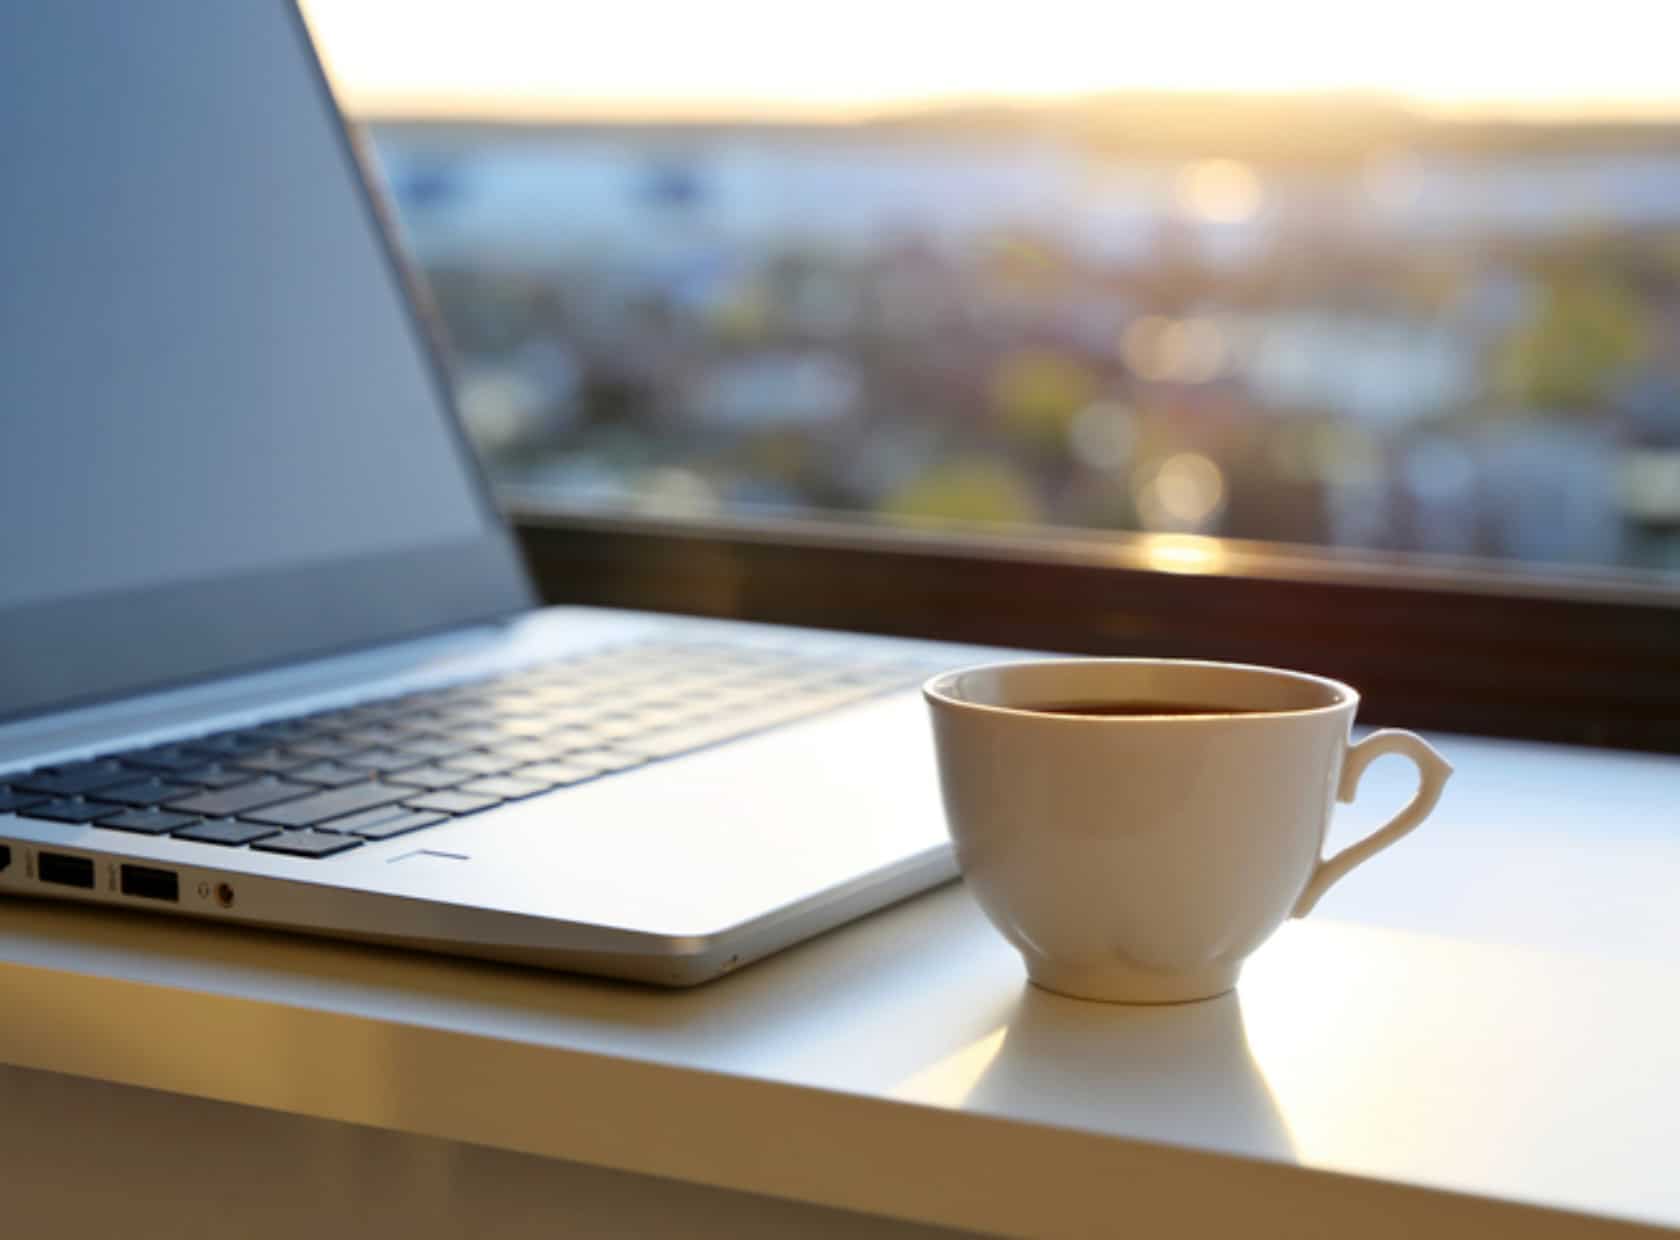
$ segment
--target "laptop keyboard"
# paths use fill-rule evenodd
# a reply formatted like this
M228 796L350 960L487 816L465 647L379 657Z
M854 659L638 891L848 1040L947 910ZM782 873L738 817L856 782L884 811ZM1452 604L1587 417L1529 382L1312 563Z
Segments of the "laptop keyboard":
M909 661L744 647L720 642L643 642L561 660L495 677L0 777L0 812L57 824L82 825L315 859L455 820L501 805L669 758L913 684L935 670Z

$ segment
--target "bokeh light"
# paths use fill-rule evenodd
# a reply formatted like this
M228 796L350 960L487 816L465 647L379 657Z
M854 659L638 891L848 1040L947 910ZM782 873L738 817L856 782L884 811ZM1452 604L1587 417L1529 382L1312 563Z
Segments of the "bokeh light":
M1218 376L1225 364L1227 356L1226 334L1217 321L1209 317L1175 319L1147 314L1132 322L1122 334L1120 349L1122 358L1130 370L1140 378L1150 382L1195 384L1207 382Z
M702 517L715 515L721 507L716 491L704 477L692 470L675 467L661 467L647 471L637 479L630 502L633 510L644 514L672 517Z
M1069 449L1075 459L1090 469L1112 472L1123 468L1130 462L1137 436L1136 415L1128 406L1112 401L1100 401L1085 408L1076 416L1069 428Z
M1639 520L1654 524L1680 525L1680 449L1644 449L1629 454L1622 468L1620 482L1621 498L1625 511Z
M940 462L896 492L881 507L886 515L912 521L963 521L987 524L1029 524L1043 519L1041 505L1021 471L998 459L975 457Z
M1226 502L1226 486L1223 473L1216 463L1200 453L1185 452L1172 455L1158 464L1140 469L1134 479L1134 499L1144 525L1151 530L1201 532L1210 528Z
M1091 398L1097 382L1088 367L1076 357L1046 349L1023 349L1005 356L998 368L993 380L993 398L1010 429L1026 435L1061 435L1078 412Z
M1180 171L1176 186L1177 201L1189 213L1208 222L1230 224L1246 221L1258 213L1263 203L1264 189L1261 179L1254 169L1242 162L1223 157L1194 162Z

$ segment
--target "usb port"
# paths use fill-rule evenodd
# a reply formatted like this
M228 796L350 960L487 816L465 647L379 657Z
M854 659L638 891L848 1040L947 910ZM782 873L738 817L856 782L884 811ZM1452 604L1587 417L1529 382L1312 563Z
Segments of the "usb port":
M11 850L9 845L0 844L0 873L4 873L9 867L11 863Z
M179 879L175 872L137 865L123 864L120 869L120 888L123 894L140 898L173 902L179 902Z
M89 889L95 887L95 867L92 859L42 851L37 856L37 872L40 882Z

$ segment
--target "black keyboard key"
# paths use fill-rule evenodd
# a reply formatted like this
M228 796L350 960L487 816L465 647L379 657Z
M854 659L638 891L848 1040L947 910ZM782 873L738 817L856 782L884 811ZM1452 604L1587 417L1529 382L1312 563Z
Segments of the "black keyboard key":
M544 735L565 727L580 726L600 717L600 712L593 708L574 704L551 708L544 715L546 726Z
M410 798L404 803L411 808L453 815L464 815L490 808L502 802L498 797L468 794L452 791L441 791Z
M402 717L410 717L436 709L451 700L450 691L446 689L429 689L410 692L393 700L402 707Z
M438 765L467 773L464 777L493 775L502 773L514 766L516 762L494 754L480 751L471 751L441 761Z
M383 840L449 821L448 815L425 812L407 812L401 815L359 828L352 833L368 840Z
M615 772L645 763L649 759L643 754L608 748L593 749L567 753L563 759L567 764L592 768L603 774Z
M441 733L464 748L471 748L484 745L490 745L507 738L505 733L495 726L477 723L456 725L445 725Z
M216 765L208 765L170 773L169 778L181 783L194 784L206 789L217 789L250 782L253 778L252 772Z
M254 729L246 730L241 729L224 731L182 742L183 748L209 754L221 759L233 759L243 755L259 752L272 746L272 742L264 735Z
M365 747L349 743L334 737L324 736L317 737L290 745L292 752L310 758L332 760L340 760L358 752Z
M206 822L174 832L174 837L180 839L234 847L245 845L277 833L277 828L232 821Z
M357 727L338 733L336 739L364 750L375 748L387 748L399 742L403 734L397 729L381 724L377 725Z
M345 708L341 713L346 722L345 726L350 728L381 727L389 719L402 710L401 705L391 700L384 700Z
M460 738L463 743L472 743L471 738L473 733L480 731L489 736L497 735L499 731L485 721L493 717L481 709L466 709L452 706L429 712L428 731L452 738Z
M154 777L139 780L100 790L97 794L98 800L134 807L153 807L168 801L177 800L194 794L199 790L192 786L168 781L161 778Z
M234 761L239 768L255 773L286 774L315 760L313 757L277 748L267 748L238 756Z
M315 829L335 833L358 834L365 828L414 813L399 804L391 804L356 813L319 824Z
M449 788L476 778L472 773L436 765L427 765L392 774L387 782L433 791Z
M198 820L194 816L150 809L128 809L99 819L96 825L140 834L153 835L167 834L195 824Z
M204 754L188 752L178 745L166 745L124 754L121 760L123 765L134 769L159 771L169 773L178 773L206 766L206 760Z
M460 785L457 791L468 794L495 797L507 800L518 800L549 791L553 785L530 777L494 776L479 779Z
M372 771L396 771L420 765L428 761L424 756L387 748L374 748L350 755L342 759L345 764L359 767Z
M384 723L388 726L409 730L419 726L417 722L425 717L429 710L438 703L424 693L411 693L389 701L386 705L390 708Z
M71 824L82 824L90 822L104 814L111 812L113 807L74 799L60 799L46 802L20 811L21 817Z
M588 732L601 740L610 741L642 735L662 727L675 726L679 721L675 715L647 712L634 715L614 715L597 720L588 725Z
M307 858L321 858L362 846L363 840L358 837L312 831L285 831L254 842L253 850Z
M571 785L599 777L603 772L592 767L575 766L562 761L545 761L518 768L510 773L516 778L541 780L552 788Z
M537 697L531 693L518 690L509 690L488 696L483 701L499 718L510 719L540 715L544 709L544 703Z
M565 752L599 743L593 739L581 739L575 736L551 737L535 740L509 741L496 746L490 753L504 762L500 773L505 773L514 767L552 759Z
M371 776L368 771L328 760L316 760L307 765L292 771L289 777L294 780L325 787L339 787L367 781Z
M494 725L502 735L510 738L537 737L552 731L561 725L541 718L528 716L502 717Z
M241 816L247 820L294 828L314 825L364 810L398 802L413 795L415 789L372 782L324 791L313 790L313 795L264 809L256 809Z
M462 752L463 746L459 743L440 736L428 734L406 735L401 742L401 748L406 752L418 755L428 759L445 758Z
M299 721L319 732L338 731L355 726L348 708L337 708L317 712L299 717Z
M246 734L259 739L271 747L282 748L290 744L309 738L315 734L317 728L303 719L286 719L272 722L246 729Z
M47 768L10 778L12 786L23 791L63 798L73 797L124 782L133 776L116 761L102 760Z
M411 743L417 739L427 736L433 729L433 721L427 712L416 709L413 714L392 718L381 726L391 731L394 735L391 743L397 747L405 749L411 748Z
M13 813L41 804L49 799L39 794L27 793L9 786L0 786L0 813Z
M246 783L185 798L169 804L171 808L208 817L219 817L239 815L251 810L304 796L317 790L313 786L288 782L275 777L266 777Z
M535 694L543 704L545 709L552 714L556 710L575 707L588 708L592 698L592 693L577 686L565 685L553 685L539 688Z

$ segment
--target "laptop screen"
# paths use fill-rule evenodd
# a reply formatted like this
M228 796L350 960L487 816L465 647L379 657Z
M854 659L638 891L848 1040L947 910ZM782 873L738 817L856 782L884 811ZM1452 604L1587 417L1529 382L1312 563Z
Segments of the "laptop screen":
M0 10L0 413L0 717L491 618L527 603L525 583L458 431L301 26L290 4L173 0L131 6L89 0L26 0Z

